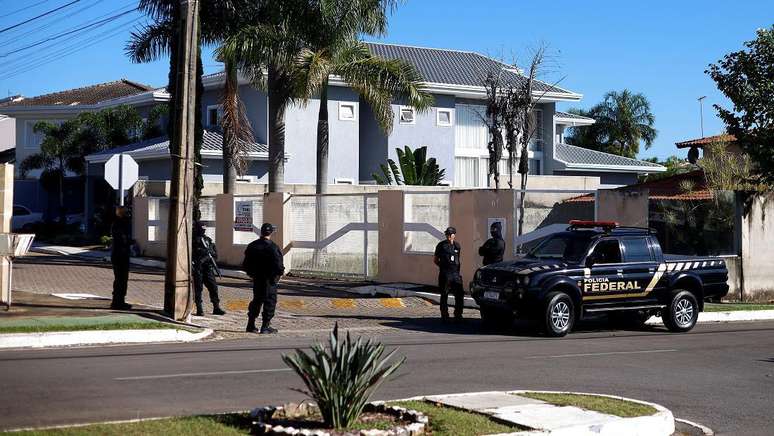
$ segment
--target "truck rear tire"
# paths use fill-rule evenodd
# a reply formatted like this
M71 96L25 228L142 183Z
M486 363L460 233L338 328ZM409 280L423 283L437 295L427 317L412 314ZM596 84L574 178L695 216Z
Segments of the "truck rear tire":
M676 290L673 295L669 303L662 313L662 319L665 326L672 332L686 332L691 330L695 325L698 319L699 311L699 305L697 300L693 293L685 290Z
M576 317L574 305L572 298L567 294L560 291L548 293L545 301L543 319L544 325L544 329L547 335L553 337L563 337L572 330Z

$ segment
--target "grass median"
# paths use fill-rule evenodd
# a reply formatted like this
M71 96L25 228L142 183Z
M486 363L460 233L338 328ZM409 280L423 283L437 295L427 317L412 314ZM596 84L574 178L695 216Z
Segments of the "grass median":
M709 312L743 311L774 310L774 304L739 303L705 303L704 311Z
M484 415L438 405L424 401L404 401L389 404L395 405L424 413L429 419L430 434L434 436L473 436L487 434L497 434L514 432L527 429L514 425L506 425L495 421Z
M42 316L38 317L0 319L0 334L15 333L34 333L107 330L139 330L162 329L179 329L194 332L198 331L197 329L177 324L163 322L132 314L116 314L112 315L79 317Z
M558 406L571 406L615 416L627 418L632 417L649 416L657 413L657 410L651 406L630 401L602 396L564 393L524 392L517 395L546 402Z

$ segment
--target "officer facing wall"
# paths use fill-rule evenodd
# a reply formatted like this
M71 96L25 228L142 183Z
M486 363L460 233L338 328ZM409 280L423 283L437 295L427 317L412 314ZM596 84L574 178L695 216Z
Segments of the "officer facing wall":
M269 223L264 223L260 231L261 235L259 239L254 241L247 246L243 263L243 269L253 280L253 298L248 309L248 322L246 332L257 332L255 321L263 308L260 334L277 333L276 329L272 328L270 324L275 312L277 301L277 285L284 272L283 255L280 249L270 238L277 228Z

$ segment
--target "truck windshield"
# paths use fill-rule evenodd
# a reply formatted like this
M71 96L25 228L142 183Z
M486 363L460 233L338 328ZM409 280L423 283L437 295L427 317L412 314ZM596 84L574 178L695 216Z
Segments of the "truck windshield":
M555 234L546 238L528 253L527 257L542 259L555 259L575 263L579 262L586 253L588 249L591 238L596 234L593 232L567 232Z

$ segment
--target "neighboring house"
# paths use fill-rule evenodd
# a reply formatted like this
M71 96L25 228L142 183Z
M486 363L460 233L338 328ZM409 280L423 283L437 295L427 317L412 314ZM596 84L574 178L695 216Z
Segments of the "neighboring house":
M737 155L743 154L743 151L737 143L736 145L736 138L732 135L724 133L722 134L679 142L675 144L678 149L690 148L689 155L689 159L692 153L698 160L699 155L698 151L701 150L702 157L708 157L706 146L715 143L725 144L726 150Z
M0 114L15 119L15 132L16 162L20 164L27 156L39 152L42 135L34 132L34 126L38 121L60 122L71 119L84 112L93 112L123 104L135 107L141 116L145 116L156 103L168 101L170 95L161 89L123 79L115 81L62 91L29 98L19 96L8 101L0 103ZM40 171L36 171L28 176L36 178Z
M13 163L15 160L15 143L16 139L15 136L16 128L15 121L11 118L1 115L0 116L0 163Z

